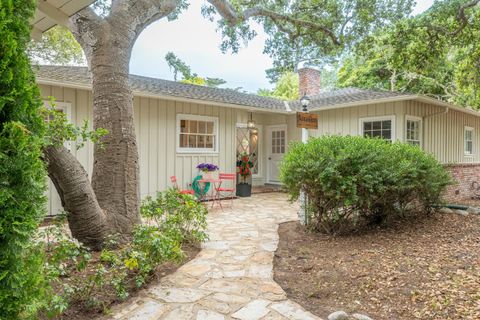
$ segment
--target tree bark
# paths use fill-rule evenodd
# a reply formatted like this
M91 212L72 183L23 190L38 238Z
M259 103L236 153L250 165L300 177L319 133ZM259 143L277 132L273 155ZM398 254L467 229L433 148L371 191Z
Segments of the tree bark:
M104 239L109 232L108 228L107 217L99 205L85 170L75 157L64 147L49 146L44 149L44 159L47 165L48 174L55 186L61 200L62 205L67 212L67 217L72 234L71 235L90 248L97 250L102 247Z
M129 83L129 64L132 41L126 36L122 28L113 28L108 24L93 50L90 58L92 79L93 101L93 129L102 128L107 129L109 133L101 139L101 143L95 145L92 181L92 186L100 206L108 215L113 217L111 226L115 232L123 235L130 234L134 225L140 222L139 209L140 198L139 193L139 175L138 152L134 126L133 111L133 96Z

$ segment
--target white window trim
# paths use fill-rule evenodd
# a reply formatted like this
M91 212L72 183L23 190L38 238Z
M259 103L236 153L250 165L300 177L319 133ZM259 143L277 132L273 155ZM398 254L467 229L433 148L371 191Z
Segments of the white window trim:
M364 122L379 121L391 120L392 125L391 130L392 131L391 140L393 143L396 139L396 116L394 115L390 115L386 116L379 116L369 117L359 118L359 128L360 136L364 137L364 125L363 127Z
M463 143L464 147L464 155L468 157L474 157L475 153L475 130L473 127L465 126L464 127ZM466 133L467 131L471 131L472 133L472 153L468 153L466 150Z
M257 142L258 146L258 156L257 154L258 160L258 173L252 175L252 178L261 178L263 177L262 172L262 157L261 159L262 153L262 142L263 126L261 125L256 125L257 132L258 138ZM243 123L237 123L235 128L247 128L247 124ZM235 160L236 158L236 153L237 151L235 147L235 149ZM235 139L235 143L236 145L236 141Z
M218 154L219 152L219 118L217 117L205 116L189 114L176 114L176 153L185 153ZM183 120L190 120L209 121L214 122L214 132L215 138L214 143L215 149L205 148L201 149L197 148L184 148L180 147L180 132L181 134L180 121Z
M408 120L415 121L419 121L420 123L419 129L419 133L420 147L423 148L423 118L421 117L406 115L405 117L404 136L404 142L407 143L408 143L407 138L407 122Z

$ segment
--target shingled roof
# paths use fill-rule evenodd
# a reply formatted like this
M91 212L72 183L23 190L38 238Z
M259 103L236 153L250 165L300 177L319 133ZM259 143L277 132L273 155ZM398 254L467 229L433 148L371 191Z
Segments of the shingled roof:
M226 103L230 104L271 110L286 111L285 103L281 100L273 98L259 96L254 94L249 94L230 89L215 88L172 81L154 78L135 75L130 75L130 83L134 93L152 95L178 97L190 99L201 100L208 102ZM76 84L91 87L91 75L86 67L56 66L40 66L36 71L37 80L41 83L53 81L68 84Z
M145 94L149 96L172 97L199 100L207 102L223 103L272 111L287 112L301 110L300 101L288 101L239 92L234 90L208 87L135 75L130 75L130 83L135 94ZM339 105L358 104L379 100L411 97L411 95L397 92L365 90L354 88L345 88L324 92L310 97L311 101L309 107L311 111ZM41 83L58 83L64 85L79 85L91 88L91 77L87 67L55 66L40 66L36 71L37 79Z
M310 96L309 110L313 111L322 109L328 107L350 104L360 104L369 101L405 97L403 98L411 97L411 94L401 93L402 92L382 91L377 91L354 88L344 88L342 89L338 89L322 92L318 95ZM292 110L300 110L301 106L300 101L289 101L288 104Z

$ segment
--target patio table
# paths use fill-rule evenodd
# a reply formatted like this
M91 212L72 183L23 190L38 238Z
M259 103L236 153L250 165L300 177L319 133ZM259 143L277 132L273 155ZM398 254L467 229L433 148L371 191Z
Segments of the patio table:
M213 179L202 179L198 180L198 182L204 184L205 187L206 183L210 183L211 187L208 192L202 193L202 195L200 199L200 201L205 201L205 202L209 200L212 202L212 209L216 203L221 207L219 192L217 191L220 187L223 181L219 179L215 179L211 178Z

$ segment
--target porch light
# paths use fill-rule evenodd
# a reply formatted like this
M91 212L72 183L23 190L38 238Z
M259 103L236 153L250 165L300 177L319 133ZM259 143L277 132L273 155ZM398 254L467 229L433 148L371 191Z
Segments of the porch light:
M310 98L306 95L306 92L300 100L302 107L302 111L304 112L308 112L308 109L307 108L310 102Z
M250 114L250 118L247 122L247 128L251 130L254 129L255 129L255 121L253 120L253 116L251 112Z

